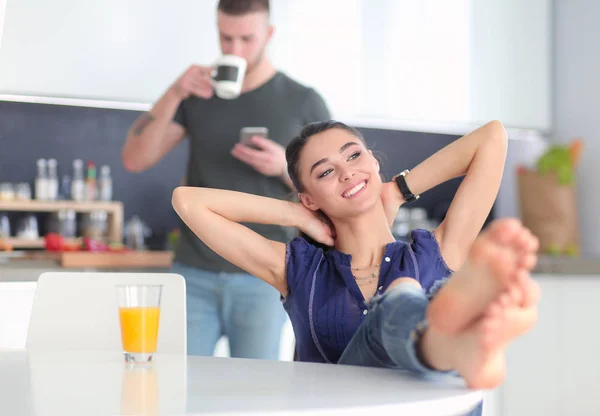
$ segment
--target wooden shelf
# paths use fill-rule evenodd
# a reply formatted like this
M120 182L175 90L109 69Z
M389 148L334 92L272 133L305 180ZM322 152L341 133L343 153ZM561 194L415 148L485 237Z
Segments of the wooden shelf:
M116 252L62 252L60 258L61 266L65 268L163 268L167 269L171 267L173 258L173 252L169 251L138 251Z
M11 252L0 252L0 258L9 258L13 261L42 260L49 260L56 261L58 266L69 269L126 269L130 268L145 269L171 269L174 253L171 251L135 251L113 252L91 252L83 251L61 252L34 251L22 252L15 251Z
M13 238L9 238L7 239L3 239L3 241L8 243L15 249L41 249L45 248L45 242L44 238L33 239ZM73 244L75 243L77 239L66 239L66 242Z
M15 249L23 249L44 248L45 242L43 238L36 239L32 240L30 239L14 238L2 239Z
M108 233L108 239L112 242L121 242L123 233L123 219L124 211L122 202L118 201L112 201L108 202L100 201L46 201L32 200L24 201L20 200L4 201L0 200L0 211L31 212L55 212L63 210L72 210L77 212L84 213L95 211L107 211L109 228ZM35 240L9 239L14 242L13 247L18 248L44 248L44 240Z
M46 201L32 200L26 201L14 200L12 201L0 201L0 211L13 211L36 212L54 212L62 210L73 210L77 212L105 211L110 212L118 211L123 209L122 203L118 201L105 202L101 201L95 201L91 202L87 201Z

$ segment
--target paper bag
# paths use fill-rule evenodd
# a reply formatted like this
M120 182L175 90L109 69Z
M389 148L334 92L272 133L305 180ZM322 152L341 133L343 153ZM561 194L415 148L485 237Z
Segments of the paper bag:
M560 185L556 173L548 173L542 176L537 172L521 168L518 173L519 196L521 217L523 224L528 228L540 239L540 252L555 255L577 255L579 251L579 230L577 209L576 186L575 181L567 185Z

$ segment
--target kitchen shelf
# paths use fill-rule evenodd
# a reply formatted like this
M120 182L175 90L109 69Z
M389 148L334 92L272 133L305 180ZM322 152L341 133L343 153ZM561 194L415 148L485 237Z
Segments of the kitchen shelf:
M173 252L169 251L137 251L115 252L81 252L62 252L60 258L61 266L65 268L161 268L168 269L172 266Z
M25 249L44 248L45 242L43 238L35 239L10 238L2 240L7 243L11 246L16 249Z
M41 249L45 248L45 242L44 238L32 239L16 238L10 238L2 240L7 243L16 249ZM65 242L73 244L78 240L76 239L65 239Z
M55 261L60 267L70 269L125 269L129 268L138 269L171 269L174 253L171 251L137 251L127 250L120 252L99 252L77 251L56 252L38 251L26 251L0 252L0 260L5 260L9 259L17 264L22 261Z
M63 210L71 210L82 213L86 213L94 211L103 211L107 212L108 220L108 239L112 242L122 242L123 228L123 204L119 201L112 201L108 202L100 201L46 201L32 200L24 201L20 200L4 201L0 200L0 211L27 212L57 212ZM13 247L18 248L44 248L44 239L36 240L8 239L9 242L14 242Z
M110 212L118 211L123 209L121 202L117 201L103 202L105 201L84 201L80 202L76 201L49 201L29 200L27 201L17 200L11 201L0 201L0 211L16 211L39 212L56 212L62 210L73 210L77 212L105 211Z

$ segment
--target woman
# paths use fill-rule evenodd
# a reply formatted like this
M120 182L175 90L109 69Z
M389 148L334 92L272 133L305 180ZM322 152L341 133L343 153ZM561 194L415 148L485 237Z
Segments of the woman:
M502 351L506 342L530 328L535 320L537 289L527 274L535 262L536 240L515 221L498 221L474 243L488 215L499 188L506 154L507 140L503 125L494 121L457 140L394 181L383 184L379 175L379 165L357 130L335 121L309 124L287 148L288 173L298 192L299 204L225 190L179 187L173 193L174 208L187 225L215 252L278 289L293 324L299 360L401 368L424 374L457 371L472 388L491 388L501 382L503 375ZM434 232L414 230L412 244L394 241L389 226L398 209L405 201L443 182L465 174L444 221ZM325 251L300 236L287 244L268 240L243 226L242 221L296 227L316 241L333 247ZM438 293L429 305L428 297L451 272L462 268Z

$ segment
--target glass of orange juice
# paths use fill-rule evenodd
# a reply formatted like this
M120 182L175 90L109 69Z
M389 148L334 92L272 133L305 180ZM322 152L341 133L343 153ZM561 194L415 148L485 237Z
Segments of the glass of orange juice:
M162 285L117 285L117 292L122 344L126 362L145 363L152 361L152 357L156 350L158 336L160 313L160 305Z

